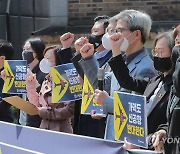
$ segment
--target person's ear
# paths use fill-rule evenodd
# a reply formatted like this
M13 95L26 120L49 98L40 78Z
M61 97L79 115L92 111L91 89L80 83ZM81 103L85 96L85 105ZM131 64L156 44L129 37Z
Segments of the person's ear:
M142 34L140 30L136 30L135 33L135 38L137 39L141 39Z

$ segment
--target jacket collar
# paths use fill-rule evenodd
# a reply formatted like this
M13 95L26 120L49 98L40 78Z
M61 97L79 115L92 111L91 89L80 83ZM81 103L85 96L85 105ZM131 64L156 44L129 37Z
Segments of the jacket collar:
M172 84L172 75L170 75L172 74L168 75L164 78L162 80L162 76L161 78L158 79L160 79L158 83L158 85L160 81L163 81L164 84L160 89L153 101L153 104L152 104L150 109L149 110L147 114L147 116L149 116L153 110L165 95L169 90L169 88Z
M143 96L144 94L147 98L148 100L152 94L153 94L154 90L158 85L161 80L162 80L161 75L159 75L151 79L150 83L147 85L146 90L145 89Z
M126 56L125 60L126 58L126 63L127 65L138 55L145 50L144 49L144 48L141 49L127 56Z
M142 61L142 58L148 55L145 51L144 49L144 48L140 50L142 50L139 54L134 57L134 59L132 59L132 61L127 65L130 73L135 69L137 64L140 63L141 59Z

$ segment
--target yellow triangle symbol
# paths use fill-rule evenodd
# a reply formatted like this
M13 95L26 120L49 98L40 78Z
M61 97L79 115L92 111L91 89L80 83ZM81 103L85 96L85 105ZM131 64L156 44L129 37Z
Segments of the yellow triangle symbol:
M6 74L6 78L4 83L3 90L1 90L5 93L8 92L11 88L14 82L14 75L7 60L5 60L4 63L4 69Z
M87 77L85 75L84 77L84 81L82 95L82 101L81 110L81 114L84 114L86 111L89 105L92 101L94 96L94 90L90 83L89 82Z
M114 92L114 126L115 136L115 140L119 140L119 139L121 135L128 120L128 117L124 109L121 101L117 92Z
M55 103L59 102L59 100L63 97L67 90L69 86L69 84L67 80L58 72L56 68L51 68L51 73L53 81L52 96L52 102Z

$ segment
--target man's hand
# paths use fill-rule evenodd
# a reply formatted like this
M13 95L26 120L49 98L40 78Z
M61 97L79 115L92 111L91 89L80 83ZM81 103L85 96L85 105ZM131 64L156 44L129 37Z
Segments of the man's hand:
M108 95L109 94L105 91L102 91L98 89L96 89L95 92L94 96L96 97L94 97L97 103L97 104L102 105L104 105L104 102Z
M139 149L139 147L132 144L133 143L128 142L126 136L124 139L123 149L127 150L130 149Z
M123 42L124 36L120 33L114 33L114 34L110 36L110 38L112 49L113 57L117 56L117 55L121 54L120 48Z
M166 136L166 131L162 129L156 132L152 135L152 140L153 146L157 152L158 150L159 152L159 147L161 143L159 142L163 140L161 139Z
M73 34L69 32L64 34L60 37L60 41L61 43L63 48L70 48L72 44L72 43L74 40L74 34Z
M90 112L92 118L98 120L102 119L102 116L98 115L97 115L95 110L91 110L91 114Z
M93 44L88 43L84 45L80 50L81 55L83 59L85 59L92 56L94 52L94 48Z
M74 44L74 45L76 52L80 52L80 50L83 46L89 42L89 40L85 37L80 37L82 38L77 39Z

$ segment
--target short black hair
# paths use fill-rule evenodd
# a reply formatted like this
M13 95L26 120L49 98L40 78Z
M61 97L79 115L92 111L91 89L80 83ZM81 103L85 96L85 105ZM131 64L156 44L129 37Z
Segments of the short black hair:
M0 56L5 56L5 59L10 60L12 59L14 53L14 49L11 43L5 40L1 39L0 40Z
M110 17L106 15L101 15L103 16L98 16L94 18L94 23L98 21L98 22L102 22L104 27L104 31L106 29L109 23L109 21Z
M34 51L35 53L36 51L37 57L37 58L39 61L43 59L43 52L45 48L45 43L39 38L31 38L29 39L25 42L29 42L31 46L31 47Z

